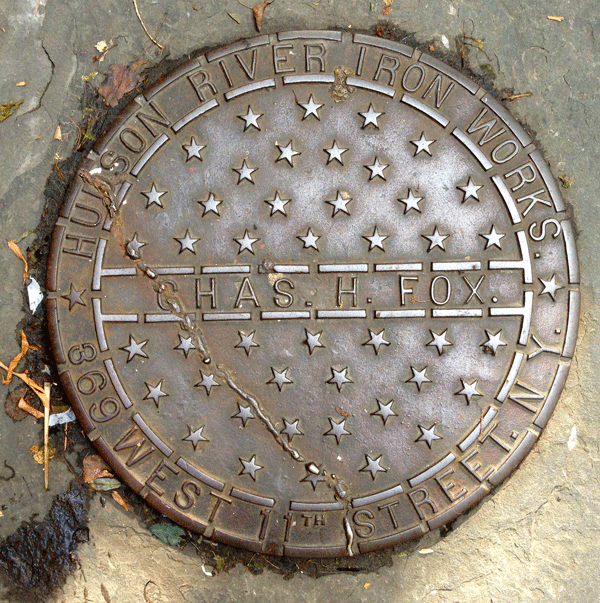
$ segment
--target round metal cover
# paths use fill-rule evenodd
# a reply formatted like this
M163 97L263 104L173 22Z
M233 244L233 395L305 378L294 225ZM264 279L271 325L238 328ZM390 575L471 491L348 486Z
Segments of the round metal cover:
M346 556L394 545L441 527L477 503L515 469L537 440L560 396L575 346L579 308L579 276L573 229L553 176L525 130L490 93L435 58L395 42L347 32L303 31L260 36L221 48L185 63L129 105L89 155L70 189L53 236L48 282L48 315L55 355L64 386L90 439L125 482L168 517L215 540L254 551L287 556Z

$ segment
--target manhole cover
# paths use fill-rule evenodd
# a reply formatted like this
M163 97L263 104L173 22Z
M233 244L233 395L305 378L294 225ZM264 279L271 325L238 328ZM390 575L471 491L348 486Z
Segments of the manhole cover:
M400 44L359 34L306 31L266 35L220 48L180 67L128 106L89 156L71 188L53 236L48 282L51 337L62 380L87 434L123 480L166 516L215 540L254 551L287 556L343 556L395 545L442 526L473 506L513 471L539 438L563 388L575 344L579 312L578 267L572 226L552 174L525 131L490 94L440 61Z

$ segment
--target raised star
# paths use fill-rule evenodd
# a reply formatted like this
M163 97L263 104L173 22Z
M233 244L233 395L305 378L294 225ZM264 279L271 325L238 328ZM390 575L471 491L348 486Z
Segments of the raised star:
M440 233L436 225L434 231L431 235L420 235L424 238L428 239L430 242L429 247L427 251L431 251L433 248L438 247L444 251L445 249L443 241L451 235L444 235Z
M379 129L378 120L379 117L385 113L381 112L376 112L371 103L367 112L360 112L357 114L363 117L363 121L362 128L366 128L369 124L373 125L375 128Z
M308 482L312 484L313 490L316 490L317 484L325 481L325 477L320 473L322 472L316 473L311 472L307 468L307 475L299 482Z
M411 382L415 383L420 392L424 383L432 382L426 375L427 366L420 371L415 368L411 366L411 368L413 375L411 378L406 381L407 383Z
M243 406L238 402L238 413L232 416L233 418L237 418L241 419L243 427L245 427L248 420L255 418L249 406Z
M184 237L180 238L174 237L180 244L180 249L179 254L186 250L188 250L195 254L194 244L198 242L201 239L191 237L189 230L189 228L186 232Z
M251 459L247 461L239 457L239 459L243 466L243 470L238 474L241 475L248 474L255 482L256 478L255 472L265 467L256 464L256 455L253 455Z
M361 237L368 241L369 241L370 245L368 251L372 251L375 248L379 248L383 251L385 251L383 244L383 241L390 237L387 235L381 235L378 231L377 225L375 227L373 233L374 234L370 236L364 235Z
M212 192L210 192L206 201L197 201L204 207L203 216L210 212L220 215L218 209L218 205L222 203L222 200L217 200Z
M277 385L280 392L284 385L293 383L294 382L287 377L287 371L290 369L287 367L280 372L276 371L272 366L271 368L273 375L272 379L267 382L267 384L273 383Z
M321 348L325 347L320 341L320 336L322 335L322 331L315 334L310 333L306 328L305 331L306 338L303 342L307 344L311 356L315 348Z
M265 203L271 204L271 210L270 214L271 216L277 212L281 212L284 216L288 216L284 208L285 205L290 202L290 199L281 199L280 196L279 191L276 191L276 194L273 200L265 200Z
M295 435L305 435L298 428L299 419L294 421L295 422L290 422L283 418L283 420L285 427L280 433L284 434L288 436L288 441L291 441Z
M492 225L492 228L489 234L480 234L481 237L487 239L486 244L484 249L487 249L492 246L496 246L497 248L502 249L500 240L507 235L497 232L494 225Z
M289 163L289 165L293 167L293 157L302 153L295 151L292 147L292 141L290 141L287 146L276 145L280 151L280 155L276 161L280 161L285 160Z
M347 419L342 419L338 424L333 418L329 417L328 419L330 423L330 430L324 433L324 435L335 436L338 446L341 440L342 436L347 435L353 435L345 429L345 424Z
M194 430L189 426L188 427L190 434L182 440L185 441L190 441L192 444L195 451L199 442L204 441L210 441L202 435L203 430L206 426L200 426L198 429Z
M129 256L133 259L140 259L141 256L140 251L141 248L147 245L147 243L138 240L138 234L139 233L135 232L133 238L127 243L126 247L126 251Z
M498 347L507 345L501 338L502 330L500 330L494 335L489 330L485 330L488 340L484 343L482 345L484 352L488 352L492 354L492 355L496 355Z
M68 295L64 295L61 297L69 301L69 311L71 311L72 307L77 304L79 305L86 306L81 297L86 290L86 289L79 291L75 290L72 283L70 285L70 291Z
M376 177L379 177L384 180L386 180L384 173L384 171L388 166L388 164L384 164L380 163L378 157L375 157L374 164L370 165L365 165L364 167L370 170L371 174L368 180L372 180Z
M308 103L298 103L305 111L304 116L302 117L303 121L304 119L311 115L315 116L319 121L320 119L318 113L318 109L325 105L321 104L315 103L312 94L309 98Z
M350 213L347 208L347 204L353 200L348 194L348 193L337 191L337 195L335 200L325 200L325 202L333 206L332 218L340 211L350 215Z
M261 129L258 123L258 119L263 115L261 114L255 114L250 106L248 106L248 110L246 115L240 115L237 117L245 122L244 131L245 131L251 126L259 130Z
M374 481L378 472L387 472L387 469L381 466L380 462L382 458L382 454L376 459L372 459L369 455L365 455L366 461L366 465L359 470L362 472L369 472Z
M445 346L452 346L453 344L447 340L446 336L447 332L447 328L446 330L439 334L435 333L430 329L430 333L433 338L430 342L425 345L430 346L436 346L439 356L443 354Z
M241 331L238 331L238 335L240 336L240 342L234 347L239 348L243 348L248 356L252 347L260 347L253 339L256 331L252 331L249 335L247 335Z
M333 367L331 369L332 373L332 377L326 383L331 383L336 385L339 392L343 385L347 383L354 383L351 379L347 377L348 367L345 368L340 371L336 371Z
M556 276L557 275L553 274L550 280L546 280L539 278L540 282L542 283L544 287L542 291L541 291L539 295L548 294L555 302L556 298L556 294L557 290L561 289L564 287L556 283Z
M179 335L180 342L174 349L178 350L182 350L187 358L189 353L191 349L196 349L196 347L191 336L185 339L182 335Z
M118 348L128 352L127 362L130 362L136 355L144 358L148 358L148 356L142 349L144 345L148 343L148 340L137 342L130 334L130 342L128 346Z
M143 400L149 399L153 400L157 408L159 407L159 401L161 397L167 396L169 395L162 391L163 380L161 380L155 387L146 382L144 383L148 389L148 393Z
M251 254L255 254L253 249L252 246L255 242L261 240L258 238L251 238L249 235L248 230L245 230L244 236L240 238L234 238L240 247L238 254L241 254L245 250L249 251Z
M334 140L333 147L323 150L329 155L328 161L327 159L327 164L334 160L336 160L343 165L342 154L348 150L348 148L343 148L339 147L337 141Z
M427 153L428 155L432 155L431 151L429 147L436 141L434 140L427 140L423 131L419 139L410 141L416 148L414 155L415 156L423 151Z
M390 342L384 339L384 329L381 330L381 332L376 334L375 332L369 329L370 339L362 345L372 345L375 352L377 355L381 346L382 345L390 345Z
M239 174L238 183L239 185L243 180L247 180L254 184L254 181L251 174L259 168L250 168L247 164L245 160L244 160L241 168L237 169L236 167L231 169Z
M214 374L207 375L200 371L202 376L202 380L198 383L193 386L196 387L204 387L206 391L207 395L210 395L211 389L215 386L221 385L214 379Z
M477 201L480 201L478 194L478 190L482 188L482 185L476 185L470 176L467 183L465 186L457 186L458 189L464 192L462 203L466 202L469 198L473 198Z
M313 248L319 250L317 246L316 241L321 237L313 234L311 228L309 228L305 236L297 236L297 238L304 242L304 248Z
M394 400L390 400L389 402L384 404L377 398L378 410L370 414L373 415L377 415L381 417L384 425L386 425L388 418L392 416L399 416L391 409L392 403L393 405Z
M408 194L406 198L399 198L398 201L405 204L404 214L408 213L411 209L417 211L415 212L422 213L418 203L424 199L421 197L416 197L410 187L408 190Z
M188 155L186 161L186 162L195 157L202 161L201 153L200 153L202 149L206 148L206 145L198 145L194 137L192 136L191 140L189 145L183 145L184 150L186 150Z
M455 395L464 395L467 401L467 405L469 405L471 401L474 396L483 396L477 389L477 385L478 381L476 380L472 383L467 382L461 378L463 389L460 391L455 393Z
M440 435L435 434L435 430L436 424L433 424L429 429L425 429L423 426L419 425L418 426L421 431L421 435L414 442L424 441L428 446L431 449L433 441L443 439Z
M154 182L150 191L148 192L142 192L142 195L146 196L147 198L146 208L150 207L150 205L155 204L160 207L164 207L162 203L159 198L168 191L159 192L156 188Z

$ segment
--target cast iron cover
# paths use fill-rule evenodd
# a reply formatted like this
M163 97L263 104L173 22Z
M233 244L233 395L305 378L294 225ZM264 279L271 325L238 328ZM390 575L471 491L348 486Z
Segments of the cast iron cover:
M573 229L553 176L526 131L488 91L433 57L395 42L347 32L305 31L260 36L217 49L186 63L134 100L87 157L70 189L53 236L48 281L48 315L55 356L64 385L85 431L122 480L171 519L212 539L258 552L291 556L345 556L394 545L441 527L477 503L516 468L537 440L560 396L574 350L579 314L579 275Z

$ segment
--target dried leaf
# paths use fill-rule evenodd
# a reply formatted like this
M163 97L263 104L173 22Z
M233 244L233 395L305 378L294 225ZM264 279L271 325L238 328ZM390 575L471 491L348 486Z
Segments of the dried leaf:
M101 491L110 491L118 488L122 486L122 484L119 480L114 478L105 477L103 478L98 478L90 481L89 484L94 490Z
M105 603L111 603L111 600L108 591L104 585L104 584L101 583L101 592L103 597L105 601Z
M12 115L20 106L23 102L23 100L18 101L11 101L7 103L0 105L0 123L2 122Z
M30 387L42 402L45 407L50 405L49 397L46 393L43 387L38 384L34 381L25 373L19 373L15 372L14 375L20 379ZM0 368L3 368L4 370L8 370L8 368L5 364L0 361Z
M107 105L115 107L121 98L126 94L132 91L141 81L140 76L132 70L125 66L112 63L109 67L109 71L106 82L98 89L99 94L105 99Z
M231 13L227 11L226 11L229 16L237 23L240 24L239 17L238 19L237 15Z
M83 473L84 483L88 483L99 478L112 478L114 475L105 461L98 455L93 454L88 456L83 459Z
M100 52L104 52L108 50L111 46L104 40L102 40L95 44L95 48Z
M36 463L41 465L45 465L44 456L44 446L33 445L28 451L33 454L33 458ZM48 450L48 460L52 459L56 455L56 450L53 446L49 445Z
M131 65L130 69L135 71L136 70L140 68L142 66L147 64L147 61L140 59Z
M24 331L21 331L21 350L13 359L10 363L7 369L7 377L2 379L3 384L9 384L12 380L14 372L18 364L28 351L30 349L38 349L34 346L30 346L25 335Z
M7 241L9 247L17 257L23 261L24 265L23 279L23 283L25 283L27 279L28 275L28 264L26 259L17 245L14 241Z
M383 11L383 15L385 15L386 16L390 14L392 5L394 0L383 0L384 7Z
M27 85L27 82L25 81L21 81L16 84L17 87L23 87Z
M17 405L20 409L26 412L35 418L40 419L44 417L44 413L38 410L26 402L24 398L20 398Z
M111 494L114 500L127 511L129 511L129 506L119 493L115 490L114 489L111 493Z
M350 417L351 415L352 414L348 412L339 407L336 407L335 409L338 414L345 417Z
M82 75L82 81L87 82L88 82L93 79L97 76L99 72L97 71L93 71L86 75Z
M182 538L186 535L185 531L181 527L171 523L156 523L151 526L150 529L153 534L163 542L172 546L176 546L181 542Z
M62 141L62 133L60 125L57 125L54 135L54 140L57 140Z
M266 7L274 1L272 0L264 0L253 7L253 12L257 29L260 33L262 27L262 23Z

